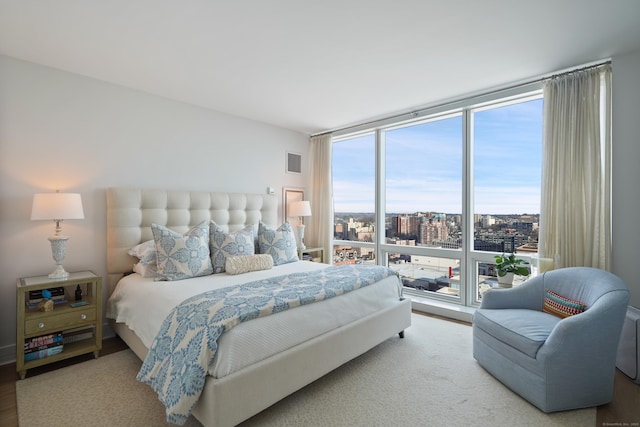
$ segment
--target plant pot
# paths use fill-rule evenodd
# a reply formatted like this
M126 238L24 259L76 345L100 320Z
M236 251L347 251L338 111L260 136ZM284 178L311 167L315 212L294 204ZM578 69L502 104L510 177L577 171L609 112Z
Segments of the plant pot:
M503 288L511 288L513 283L514 273L511 272L502 277L498 276L498 287Z

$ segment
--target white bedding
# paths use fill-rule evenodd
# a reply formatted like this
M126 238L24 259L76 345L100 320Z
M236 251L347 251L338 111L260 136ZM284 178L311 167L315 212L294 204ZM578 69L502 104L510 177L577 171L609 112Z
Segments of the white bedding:
M339 297L300 307L239 324L220 338L215 361L209 372L213 377L220 378L319 335L337 328L388 306L390 301L397 301L401 294L401 287L397 277L391 276L377 283ZM236 275L229 275L224 273L171 282L160 282L150 278L143 278L136 273L124 277L118 284L107 304L107 317L124 324L134 331L146 347L150 347L163 321L170 311L183 300L206 291L291 273L326 268L326 264L307 262L294 262L265 270Z

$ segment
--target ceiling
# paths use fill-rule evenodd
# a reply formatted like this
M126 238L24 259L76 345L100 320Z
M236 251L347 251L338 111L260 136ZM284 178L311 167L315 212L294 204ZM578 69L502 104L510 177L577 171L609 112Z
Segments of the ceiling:
M183 102L310 134L359 123L530 80L557 71L640 50L640 0L484 0L437 1L433 0L268 0L161 0L0 0L0 54L60 69Z

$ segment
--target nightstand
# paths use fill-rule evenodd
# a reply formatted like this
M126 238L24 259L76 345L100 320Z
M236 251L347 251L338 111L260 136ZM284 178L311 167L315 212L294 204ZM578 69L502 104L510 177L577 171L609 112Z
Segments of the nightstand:
M24 380L27 369L92 352L97 359L102 346L102 278L90 271L82 271L69 274L66 280L54 280L44 276L21 278L17 281L17 331L16 354L16 370ZM57 302L52 311L40 311L30 303L38 292L47 289L56 290ZM70 303L75 303L75 290L79 284L83 293L82 298L84 304L73 308ZM60 288L64 288L64 298L59 298ZM63 344L62 351L57 353L61 339ZM36 349L40 349L38 355L33 354ZM27 352L29 360L24 360ZM44 356L48 351L52 355ZM25 351L25 346L30 348Z
M298 255L300 260L307 261L320 262L324 262L324 248L320 247L314 247L312 248L308 247L304 249L298 249Z

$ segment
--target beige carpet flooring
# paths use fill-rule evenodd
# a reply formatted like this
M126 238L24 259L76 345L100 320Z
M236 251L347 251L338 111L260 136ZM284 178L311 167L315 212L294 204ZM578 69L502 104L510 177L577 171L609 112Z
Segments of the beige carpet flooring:
M246 421L243 426L510 426L595 426L596 408L549 414L543 413L510 391L481 368L472 357L471 330L469 326L413 314L411 327L407 330L405 339L393 338ZM128 350L37 376L15 383L20 427L59 426L165 426L164 409L150 388L134 380L141 362ZM191 417L186 425L198 427L199 422Z

